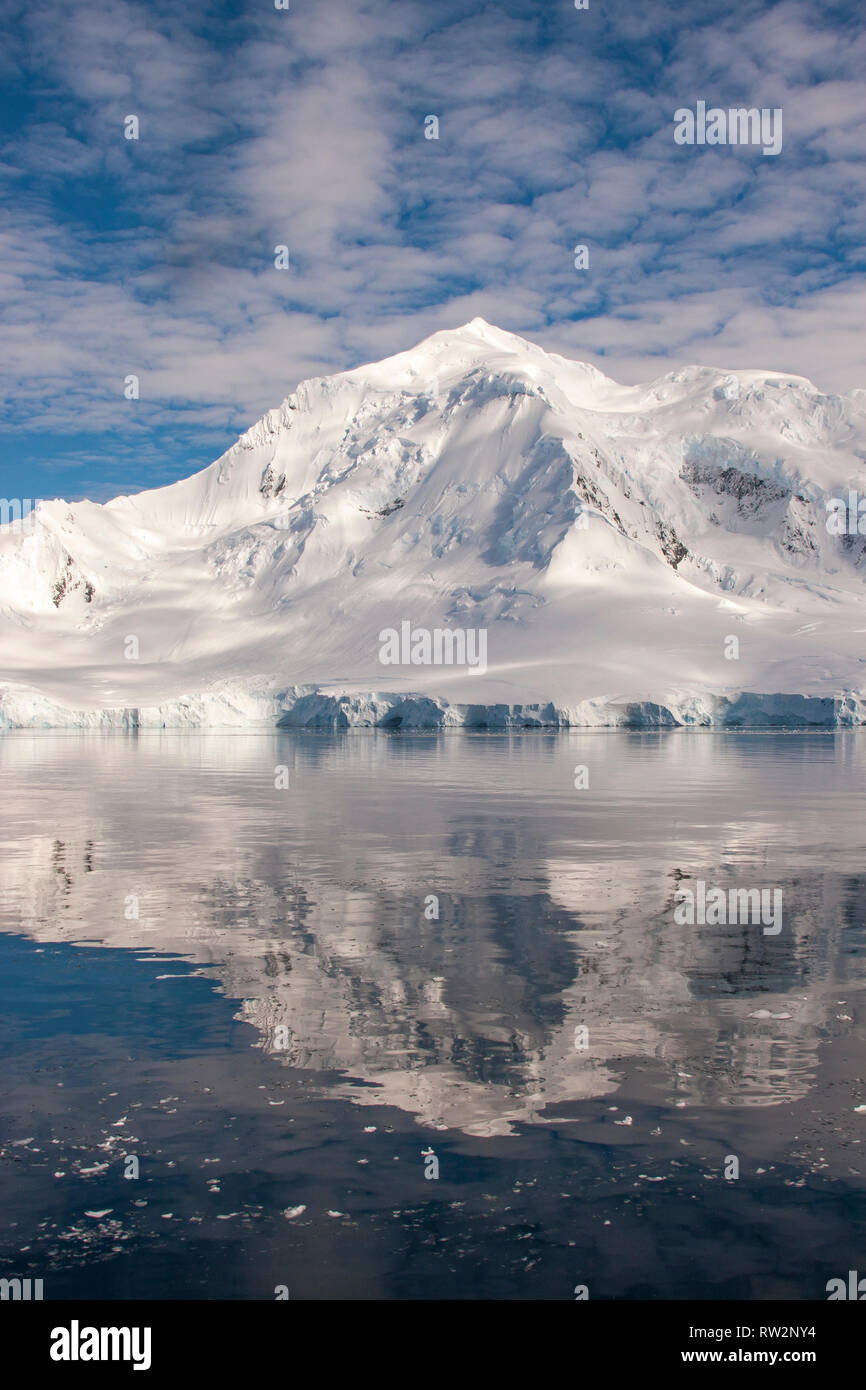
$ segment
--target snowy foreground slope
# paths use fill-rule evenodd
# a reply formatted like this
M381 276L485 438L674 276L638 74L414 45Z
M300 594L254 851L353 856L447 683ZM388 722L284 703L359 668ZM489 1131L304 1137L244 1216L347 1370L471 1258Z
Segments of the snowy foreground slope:
M732 373L690 367L641 386L621 387L587 364L568 361L476 320L380 363L304 383L207 469L179 483L105 504L41 502L28 524L0 526L0 727L74 725L109 727L246 723L401 726L567 724L853 724L866 722L866 536L831 533L827 501L866 491L866 391L827 397L803 378L755 370ZM382 664L381 631L417 629L486 632L486 668L438 664Z

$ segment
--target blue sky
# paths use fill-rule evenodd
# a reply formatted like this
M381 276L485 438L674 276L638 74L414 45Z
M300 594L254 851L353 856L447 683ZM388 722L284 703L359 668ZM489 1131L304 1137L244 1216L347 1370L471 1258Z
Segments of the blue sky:
M0 342L0 496L104 498L164 484L206 465L301 379L375 360L477 315L627 381L644 380L689 362L801 372L830 393L866 385L863 326L866 321L866 32L859 0L839 4L592 1L584 12L570 0L436 0L292 0L288 13L263 0L219 5L177 0L0 0L5 41L0 47ZM765 158L759 148L677 146L672 113L701 99L711 105L783 108L783 153ZM590 246L590 268L574 270L573 247ZM291 269L273 267L278 244L290 247ZM439 140L424 139L425 116L439 116ZM124 378L140 378L140 399L124 399ZM124 118L138 116L140 139L124 139Z

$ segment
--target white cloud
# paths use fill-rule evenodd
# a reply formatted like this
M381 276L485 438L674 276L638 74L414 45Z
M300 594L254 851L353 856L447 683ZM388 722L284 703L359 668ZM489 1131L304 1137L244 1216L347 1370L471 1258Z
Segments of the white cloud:
M159 428L176 422L243 425L288 393L298 379L401 350L428 333L479 315L632 381L689 361L796 370L830 391L866 384L862 333L864 278L854 259L864 233L864 37L801 4L723 6L710 24L697 0L673 13L630 10L609 46L602 27L580 29L584 15L519 6L517 11L344 1L277 12L261 6L211 25L173 5L42 1L26 11L23 34L3 58L9 78L36 72L40 95L33 118L0 153L10 191L0 235L0 287L8 350L0 384L10 424L23 430L116 430L121 460ZM784 105L784 154L770 161L757 150L677 148L672 139L673 110L700 97L726 104ZM122 397L122 376L136 370L143 381L139 417ZM590 271L574 271L571 248L580 241L591 246ZM141 140L123 140L122 118L131 111L141 118ZM425 141L422 122L429 112L440 116L440 140ZM292 270L274 270L274 245L290 245Z

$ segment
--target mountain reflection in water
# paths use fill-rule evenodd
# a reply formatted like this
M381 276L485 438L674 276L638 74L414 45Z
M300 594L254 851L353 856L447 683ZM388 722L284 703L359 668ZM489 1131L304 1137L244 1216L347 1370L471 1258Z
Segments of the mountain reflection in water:
M621 1143L631 1134L668 1156L660 1125L638 1116L682 1113L733 1154L740 1139L769 1166L792 1157L772 1115L805 1100L834 1143L807 1161L808 1171L859 1182L864 966L862 791L866 742L859 734L620 732L410 735L363 731L326 735L267 731L110 735L17 733L2 737L2 928L32 943L128 954L128 960L174 958L158 979L197 973L217 986L245 1028L230 1046L257 1049L271 1076L304 1075L327 1097L364 1109L394 1107L416 1127L419 1153L446 1132L464 1146L480 1140L524 1144L533 1132L582 1124ZM781 888L784 928L770 936L759 925L683 926L674 921L676 891L700 880L725 888ZM177 978L174 1009L190 1007L187 981ZM587 767L589 786L576 790L575 768ZM59 1051L72 1057L77 1043L64 1036Z

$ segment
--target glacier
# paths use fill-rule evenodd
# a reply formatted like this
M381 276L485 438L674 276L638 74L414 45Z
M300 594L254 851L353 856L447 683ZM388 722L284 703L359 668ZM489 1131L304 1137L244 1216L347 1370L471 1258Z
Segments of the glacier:
M140 729L254 725L318 729L425 729L850 727L864 724L865 536L832 533L826 522L836 499L866 493L866 390L827 396L806 379L779 372L686 367L637 386L617 384L588 363L566 360L478 319L381 362L301 383L219 459L189 479L105 503L40 501L28 521L0 525L0 728ZM379 635L408 622L422 628L486 632L486 668L381 664Z

